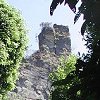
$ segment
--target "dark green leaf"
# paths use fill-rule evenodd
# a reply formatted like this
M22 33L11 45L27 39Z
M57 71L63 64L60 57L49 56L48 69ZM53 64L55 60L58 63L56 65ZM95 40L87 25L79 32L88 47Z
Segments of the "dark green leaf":
M74 25L76 22L79 18L81 14L79 11L75 16L74 19Z
M64 0L60 0L60 4L62 4Z
M82 26L81 29L81 35L84 35L86 28L87 22L85 21Z
M57 6L60 2L60 0L53 0L50 7L50 15L53 15L53 13Z

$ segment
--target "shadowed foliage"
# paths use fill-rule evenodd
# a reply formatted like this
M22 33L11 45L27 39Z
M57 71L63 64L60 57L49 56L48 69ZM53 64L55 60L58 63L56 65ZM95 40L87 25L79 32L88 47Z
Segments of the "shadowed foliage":
M55 90L52 95L55 98L52 100L100 100L100 94L99 96L100 90L100 10L99 12L100 6L100 1L98 0L81 0L82 3L81 4L79 8L78 7L78 11L76 14L74 19L74 23L76 23L76 22L82 13L84 15L83 17L85 21L84 22L81 28L81 34L84 35L84 33L88 33L83 37L85 37L84 39L86 42L85 46L89 49L87 54L85 56L83 53L82 57L79 57L75 66L76 66L76 70L69 73L69 75L67 75L65 79L57 81L56 80L53 84L54 88L56 86L66 85L70 82L68 81L73 81L72 87L71 87L66 91L68 92L63 92L62 91L63 95L60 95L62 98L65 93L66 97L62 99L57 99L57 95L59 91L60 90ZM57 5L62 3L63 2L67 3L73 12L75 13L75 11L76 7L75 7L78 2L78 0L53 0L53 1L50 7L50 14L52 15L54 10L56 9ZM79 81L78 82L78 83L74 81L74 78L77 77ZM71 77L68 76L72 75L71 76ZM64 89L61 90L64 91ZM73 73L75 74L70 74ZM75 76L72 76L73 75Z
M100 24L100 10L99 12L100 7L99 4L100 6L100 1L98 0L81 0L82 3L78 9L79 11L76 13L76 8L76 4L80 1L78 0L53 0L51 5L50 8L50 15L54 15L53 14L54 11L58 5L63 3L63 1L65 5L68 4L68 5L72 11L77 15L75 15L74 22L75 24L76 22L82 13L84 16L84 18L85 22L84 22L82 27L81 29L81 33L83 36L86 29L86 26L90 24L90 23L93 24L93 23L97 26L99 26Z

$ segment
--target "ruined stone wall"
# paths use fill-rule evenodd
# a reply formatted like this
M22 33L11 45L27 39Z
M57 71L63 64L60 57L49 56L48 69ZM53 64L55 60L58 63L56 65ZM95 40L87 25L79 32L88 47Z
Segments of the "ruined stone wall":
M16 84L17 85L14 91L13 91L8 94L10 99L11 100L48 100L48 98L50 94L50 89L51 83L48 77L50 72L55 69L58 65L59 64L59 60L58 60L61 55L68 56L71 51L71 41L69 36L70 36L68 27L66 26L58 25L54 24L53 27L44 27L38 37L39 37L39 50L37 51L33 54L27 59L24 59L23 63L21 64L20 73L19 79Z
M45 27L43 28L41 33L40 33L38 37L39 37L39 48L40 50L45 49L47 49L48 48L50 52L54 52L55 54L59 56L62 55L67 55L70 51L71 53L71 43L69 31L68 26L58 25L54 24L53 27Z

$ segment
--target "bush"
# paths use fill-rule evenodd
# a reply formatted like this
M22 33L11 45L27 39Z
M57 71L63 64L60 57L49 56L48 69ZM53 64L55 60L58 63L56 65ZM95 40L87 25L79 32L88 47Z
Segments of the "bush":
M70 90L73 86L73 84L77 84L79 81L78 76L77 78L75 72L76 68L75 66L77 59L78 58L74 55L70 55L67 59L64 59L64 57L61 57L60 60L60 64L57 69L57 70L51 73L50 74L49 76L53 83L53 84L51 85L55 87L51 90L51 95L50 99L55 100L71 100L69 96L69 88ZM78 91L77 96L80 95L80 91Z
M18 78L18 71L19 65L21 61L24 54L24 52L26 48L27 40L26 31L24 26L23 21L18 11L14 8L10 6L6 3L5 2L4 0L0 0L0 94L2 95L13 89L14 89L16 81Z
M60 80L67 78L66 77L70 72L75 70L75 66L77 58L75 55L69 55L69 56L66 60L64 57L63 55L60 59L59 58L60 63L57 68L57 70L51 73L50 74L49 76L52 81L52 82Z

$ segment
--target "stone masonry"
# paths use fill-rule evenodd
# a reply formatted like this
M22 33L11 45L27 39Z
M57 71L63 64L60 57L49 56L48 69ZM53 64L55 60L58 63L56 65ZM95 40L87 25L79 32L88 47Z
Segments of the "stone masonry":
M38 37L39 39L39 50L37 51L28 58L23 60L21 66L20 71L19 69L20 73L19 79L16 84L16 88L11 92L7 95L9 95L9 100L49 100L50 90L51 83L48 76L49 76L49 73L55 69L56 69L59 63L59 62L58 58L62 55L65 55L63 56L67 57L71 51L71 42L70 37L69 30L67 26L59 25L54 24L53 27L43 27L42 31L41 32Z

